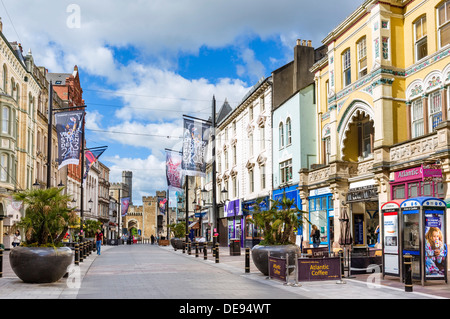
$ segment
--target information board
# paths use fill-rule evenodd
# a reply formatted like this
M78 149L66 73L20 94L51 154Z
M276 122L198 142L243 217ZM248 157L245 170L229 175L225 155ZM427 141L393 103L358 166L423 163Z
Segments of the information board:
M338 257L332 257L328 258L304 258L298 259L298 281L312 281L333 280L337 280L341 279L340 258Z

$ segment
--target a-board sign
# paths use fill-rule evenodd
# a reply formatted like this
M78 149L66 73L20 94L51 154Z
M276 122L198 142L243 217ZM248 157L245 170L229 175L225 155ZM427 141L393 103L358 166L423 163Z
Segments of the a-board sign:
M341 279L340 258L338 257L332 257L328 258L304 258L298 259L298 281L312 281L333 280L337 280Z
M284 281L286 280L286 259L279 258L273 257L269 257L269 277L272 278L278 279Z

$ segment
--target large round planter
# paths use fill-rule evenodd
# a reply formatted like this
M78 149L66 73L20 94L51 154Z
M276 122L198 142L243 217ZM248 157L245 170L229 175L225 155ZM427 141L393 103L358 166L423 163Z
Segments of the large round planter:
M259 271L268 277L268 257L269 251L271 257L285 258L287 253L288 255L289 265L293 265L295 262L295 255L300 256L301 252L299 247L295 245L277 245L269 246L257 245L252 248L252 258L253 262ZM294 270L290 269L290 273Z
M67 273L67 267L73 262L73 253L71 249L67 247L52 248L50 247L23 247L19 246L12 249L9 256L11 268L20 279L27 283L50 283L55 282L62 278Z
M172 238L170 241L173 248L176 249L183 249L184 243L185 243L185 239L176 238Z

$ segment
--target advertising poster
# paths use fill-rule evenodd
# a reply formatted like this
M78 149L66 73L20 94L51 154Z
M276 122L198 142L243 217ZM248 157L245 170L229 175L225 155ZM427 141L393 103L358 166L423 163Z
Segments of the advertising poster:
M384 238L383 242L384 246L384 252L391 254L398 254L398 213L390 213L392 214L384 213Z
M182 160L182 156L180 152L170 150L166 149L166 175L168 188L172 190L178 191L182 191L183 173L181 167Z
M431 278L444 278L445 274L445 267L447 252L447 245L446 245L442 230L444 223L443 218L444 214L434 213L425 213L425 276Z

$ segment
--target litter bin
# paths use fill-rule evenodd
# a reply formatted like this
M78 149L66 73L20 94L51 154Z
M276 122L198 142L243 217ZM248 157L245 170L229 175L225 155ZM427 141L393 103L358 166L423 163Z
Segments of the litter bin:
M241 255L240 240L238 239L230 239L230 256L239 256Z

